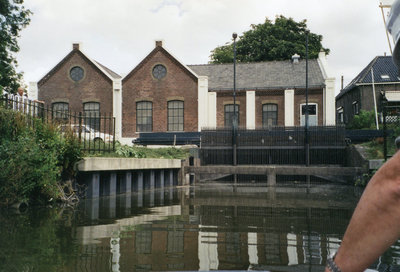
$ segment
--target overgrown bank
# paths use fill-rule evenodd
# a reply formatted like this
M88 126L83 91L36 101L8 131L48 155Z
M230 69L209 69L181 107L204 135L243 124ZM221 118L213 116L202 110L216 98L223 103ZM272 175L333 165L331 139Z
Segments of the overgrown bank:
M73 166L81 157L81 147L79 141L73 135L68 133L61 137L55 127L50 124L45 124L39 119L30 120L28 126L24 116L20 113L0 108L0 206L9 206L16 202L34 202L38 204L42 204L56 200L60 197L59 182L63 176L65 177L73 175Z
M0 108L0 207L7 207L16 202L29 202L33 204L46 204L50 201L57 201L63 196L60 188L64 188L62 181L73 179L75 174L73 169L76 162L86 156L107 157L148 158L183 159L188 156L188 148L161 148L157 149L142 147L122 145L117 142L115 152L103 154L86 154L82 152L82 145L72 132L65 132L61 135L56 126L44 123L39 119L29 120L28 124L25 116L20 113Z

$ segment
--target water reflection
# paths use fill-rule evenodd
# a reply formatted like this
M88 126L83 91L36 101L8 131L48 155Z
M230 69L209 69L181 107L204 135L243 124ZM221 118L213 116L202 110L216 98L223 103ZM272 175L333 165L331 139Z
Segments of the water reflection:
M323 271L326 256L337 249L361 193L358 188L347 186L320 185L312 188L280 188L217 186L207 186L198 187L165 188L137 193L81 201L75 209L64 207L33 209L24 214L0 214L0 271L158 271L256 270L279 271ZM400 244L396 243L373 267L381 271L397 271L400 260Z

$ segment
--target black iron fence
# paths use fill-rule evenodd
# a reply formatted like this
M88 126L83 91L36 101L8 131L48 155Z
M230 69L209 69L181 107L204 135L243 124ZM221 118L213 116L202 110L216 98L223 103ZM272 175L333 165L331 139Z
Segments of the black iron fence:
M60 130L61 137L63 137L67 131L70 131L81 141L83 150L90 153L103 152L110 152L115 150L115 118L110 114L73 112L65 109L45 107L43 103L30 99L26 97L22 97L17 95L8 94L0 97L0 103L7 109L21 112L25 115L27 124L32 124L33 118L40 118L43 122L52 124Z
M305 127L289 127L277 126L264 129L256 129L252 130L244 129L237 129L237 164L246 165L284 164L297 165L306 165L305 136ZM309 127L310 157L310 165L346 165L346 152L345 127L341 125L336 126L315 126ZM201 141L201 160L203 165L232 165L233 161L233 148L232 146L233 132L231 128L219 128L215 129L206 129L202 130Z

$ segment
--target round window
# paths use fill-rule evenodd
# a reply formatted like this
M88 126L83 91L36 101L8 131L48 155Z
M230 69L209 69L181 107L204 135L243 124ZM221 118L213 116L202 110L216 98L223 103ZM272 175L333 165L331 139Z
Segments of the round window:
M162 65L156 65L153 69L153 76L157 79L161 79L165 77L167 73L166 67Z
M77 66L73 67L70 71L70 75L71 79L75 81L79 81L83 78L84 74L84 70L80 67Z

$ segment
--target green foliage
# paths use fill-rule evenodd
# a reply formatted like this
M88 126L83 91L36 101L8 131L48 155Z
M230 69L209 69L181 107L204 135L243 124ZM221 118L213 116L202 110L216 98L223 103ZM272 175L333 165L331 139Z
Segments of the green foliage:
M275 19L275 24L267 18L263 24L251 24L251 29L245 32L239 38L236 44L236 48L237 54L236 58L238 62L252 62L288 60L296 53L305 58L306 54L306 32L307 27L306 20L300 22L296 22L291 18L287 18L281 15ZM233 43L227 43L226 45L218 47L211 51L211 59L210 63L233 63ZM308 49L309 59L314 59L318 58L318 54L322 50L329 54L330 50L322 47L322 35L318 35L313 33L308 33Z
M142 151L139 150L132 146L124 145L118 145L116 148L116 152L115 150L116 155L123 157L130 158L145 158L146 156L146 154Z
M26 125L24 117L18 112L9 111L0 108L0 170L0 205L8 206L15 202L30 201L36 201L40 203L45 203L52 198L56 200L59 196L58 182L61 180L61 173L67 173L71 175L75 162L81 158L80 143L73 135L61 137L54 126L47 124L43 124L40 119L34 119L31 128Z
M22 73L17 73L16 68L18 64L14 54L20 51L17 41L19 37L19 32L31 22L29 16L33 13L22 5L24 0L0 0L0 61L0 93L4 90L8 92L16 92L17 88L21 85L20 82L22 78Z
M149 158L154 158L173 159L185 159L188 155L188 149L184 148L177 148L173 147L163 148L147 148L141 147L143 148L138 148L146 152L146 157Z
M83 156L92 157L115 157L138 158L155 158L176 159L184 159L188 157L189 149L184 147L180 148L173 147L159 148L151 148L140 146L135 146L121 145L117 140L116 145L115 152L105 153L99 154L101 153L89 154L83 154Z
M375 113L374 110L369 111L361 110L359 114L354 116L354 117L351 123L346 126L347 129L376 129Z

